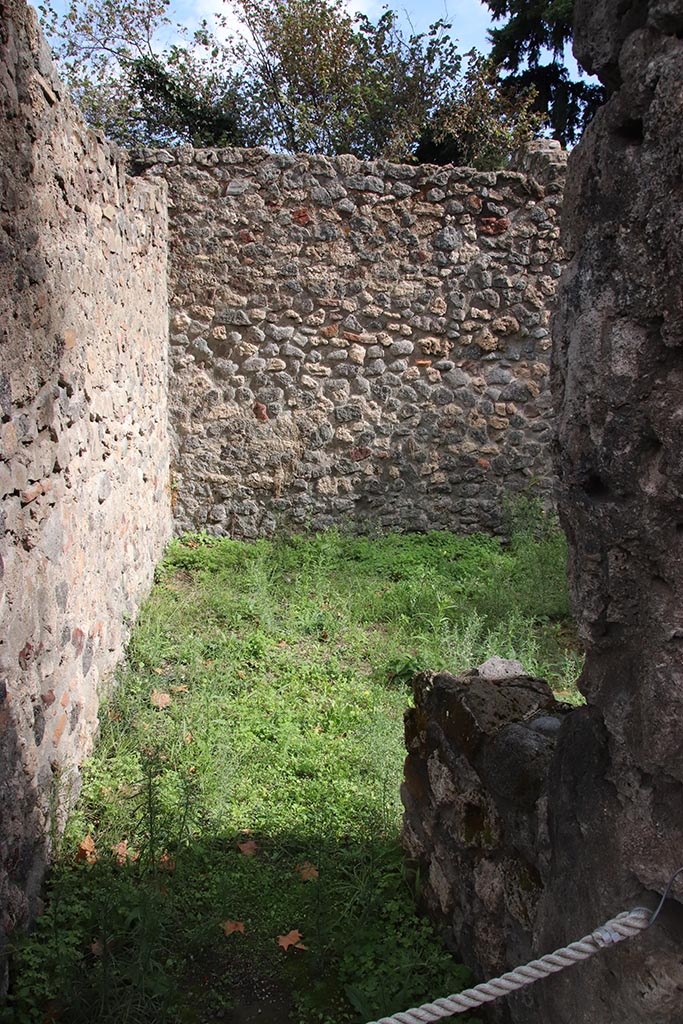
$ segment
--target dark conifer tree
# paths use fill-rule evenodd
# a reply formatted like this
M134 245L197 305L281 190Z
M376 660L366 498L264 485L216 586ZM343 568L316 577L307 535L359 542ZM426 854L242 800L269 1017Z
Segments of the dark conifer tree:
M565 46L572 39L574 0L485 0L495 20L507 19L504 24L491 30L489 34L493 46L491 55L494 62L508 72L507 87L513 96L532 88L536 90L535 108L546 115L555 137L565 145L576 142L603 99L603 87L572 78L564 61Z

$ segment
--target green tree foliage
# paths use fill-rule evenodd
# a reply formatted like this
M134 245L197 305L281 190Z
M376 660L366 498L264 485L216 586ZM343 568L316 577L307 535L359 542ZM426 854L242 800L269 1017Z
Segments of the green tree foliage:
M225 69L216 69L210 61L198 58L196 54L181 46L173 45L163 59L158 56L139 58L129 68L129 83L139 102L140 112L138 124L144 140L158 144L172 144L180 140L188 140L197 146L246 145L259 144L265 124L260 113L249 101L241 77Z
M415 151L415 158L420 162L474 166L480 169L497 169L504 165L507 155L519 149L543 124L543 118L534 108L536 93L530 89L513 97L501 84L497 68L492 60L472 51L465 70L448 99L437 110L427 122Z
M485 0L495 20L507 18L506 23L488 32L492 43L491 59L510 74L505 80L511 100L526 93L531 85L536 92L535 109L547 115L555 137L565 145L575 143L605 96L602 87L583 81L573 81L564 62L565 45L572 39L574 0ZM549 52L551 60L542 61Z
M170 0L72 0L61 18L47 2L40 10L44 26L53 45L61 73L89 124L123 145L165 145L187 140L196 145L257 145L264 131L263 117L231 55L218 44L206 25L190 35L168 18Z
M195 145L265 145L290 152L351 153L361 158L420 159L495 167L537 131L542 119L532 112L532 91L513 97L502 87L495 66L474 52L461 56L445 22L437 21L427 32L404 35L395 12L387 9L375 23L363 15L350 16L342 0L232 0L232 16L222 14L212 28L206 22L192 35L171 24L169 0L74 0L61 20L47 5L41 11L66 79L88 122L123 144L166 145L188 140Z

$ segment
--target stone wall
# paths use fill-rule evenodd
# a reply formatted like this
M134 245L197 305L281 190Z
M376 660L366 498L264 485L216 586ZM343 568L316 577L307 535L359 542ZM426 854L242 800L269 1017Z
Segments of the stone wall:
M674 871L683 864L683 263L683 7L679 0L576 0L575 48L581 64L601 77L610 96L571 156L563 227L571 262L562 284L554 326L554 389L558 417L560 508L569 543L574 609L587 654L581 685L588 704L561 731L550 783L549 815L553 852L550 876L537 926L538 943L545 947L624 907L657 903ZM683 1018L683 885L679 879L656 926L640 939L590 963L577 981L560 976L540 989L537 1005L540 1017L561 1024L591 1024L598 1020L627 1021L631 1024L679 1024Z
M547 875L551 850L547 815L548 773L560 727L570 708L556 701L546 681L529 677L520 663L496 657L458 678L445 673L423 673L414 680L415 705L406 715L406 744L408 752L402 795L405 811L402 839L407 852L421 867L423 907L441 927L448 942L482 981L535 958L533 930ZM529 989L488 1009L487 1020L508 1021L534 1003ZM529 1020L541 1021L531 1010Z
M575 40L580 64L601 76L609 97L570 156L562 235L571 260L559 286L554 326L553 386L558 418L559 507L569 542L574 610L587 655L580 683L586 706L557 715L551 744L538 737L539 717L520 698L519 680L511 697L477 678L422 680L407 723L406 844L425 867L427 906L449 928L456 947L485 977L573 941L621 911L642 905L654 910L683 859L683 207L680 201L683 160L683 9L671 0L576 0ZM533 987L492 1011L494 1019L561 1024L680 1024L683 1019L683 880L677 879L654 926L640 936ZM527 701L534 696L527 680L520 691Z
M86 131L59 84L33 12L19 0L0 0L0 611L0 939L29 916L45 863L51 809L66 804L77 786L77 765L90 749L97 726L98 698L122 652L127 632L170 531L167 422L166 196L162 185L127 178L116 150Z
M289 156L260 150L142 151L136 154L136 172L168 182L170 196L172 419L175 514L178 527L243 537L342 523L361 528L498 530L504 495L529 490L546 498L553 488L548 449L552 431L548 383L549 307L561 269L557 222L566 156L555 143L538 142L526 157L528 172L479 173L470 169L363 163L352 157Z

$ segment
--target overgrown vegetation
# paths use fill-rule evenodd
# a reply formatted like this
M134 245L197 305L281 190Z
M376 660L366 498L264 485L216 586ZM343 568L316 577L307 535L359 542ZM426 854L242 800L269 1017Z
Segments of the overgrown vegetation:
M351 15L344 0L233 0L210 22L204 21L194 33L174 24L172 0L70 0L65 9L46 0L40 10L62 74L89 123L124 145L165 145L188 141L197 146L264 145L280 150L398 160L426 159L487 168L497 168L541 127L543 118L532 111L534 88L512 94L502 86L495 65L477 53L461 54L445 20L437 20L425 33L404 32L396 12L388 8L374 21L362 14Z
M103 709L100 743L84 770L83 795L67 826L46 891L45 911L31 936L18 942L12 965L13 989L2 1022L142 1022L265 1021L340 1024L370 1020L463 987L469 980L416 909L420 880L405 867L398 843L403 711L411 695L406 681L419 666L464 670L494 653L519 658L531 673L545 675L566 697L572 693L580 659L569 638L564 541L552 522L519 511L509 547L493 539L436 533L352 539L336 533L251 544L191 535L172 544L136 629L118 689Z

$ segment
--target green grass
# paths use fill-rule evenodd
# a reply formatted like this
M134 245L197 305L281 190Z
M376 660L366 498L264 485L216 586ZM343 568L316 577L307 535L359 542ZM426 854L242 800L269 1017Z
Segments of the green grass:
M558 690L572 698L580 661L572 637L565 581L565 541L550 522L526 518L507 547L492 539L435 533L350 539L335 533L248 544L193 535L172 543L136 628L117 690L102 712L99 746L83 770L83 794L68 824L46 891L46 909L32 935L17 942L13 960L13 991L1 1022L191 1022L252 1019L231 1014L231 1007L252 1002L263 988L289 1007L293 1024L363 1022L458 989L470 980L416 910L417 886L398 847L403 750L402 715L411 695L406 683L419 667L460 672L495 653L520 659L531 674L545 675ZM296 928L306 949L282 950L276 939ZM304 880L296 867L313 863L318 876ZM227 920L243 923L245 932L224 933ZM238 843L256 842L256 854L244 855ZM94 856L81 846L87 836L94 842ZM158 708L158 694L168 695L167 707Z

